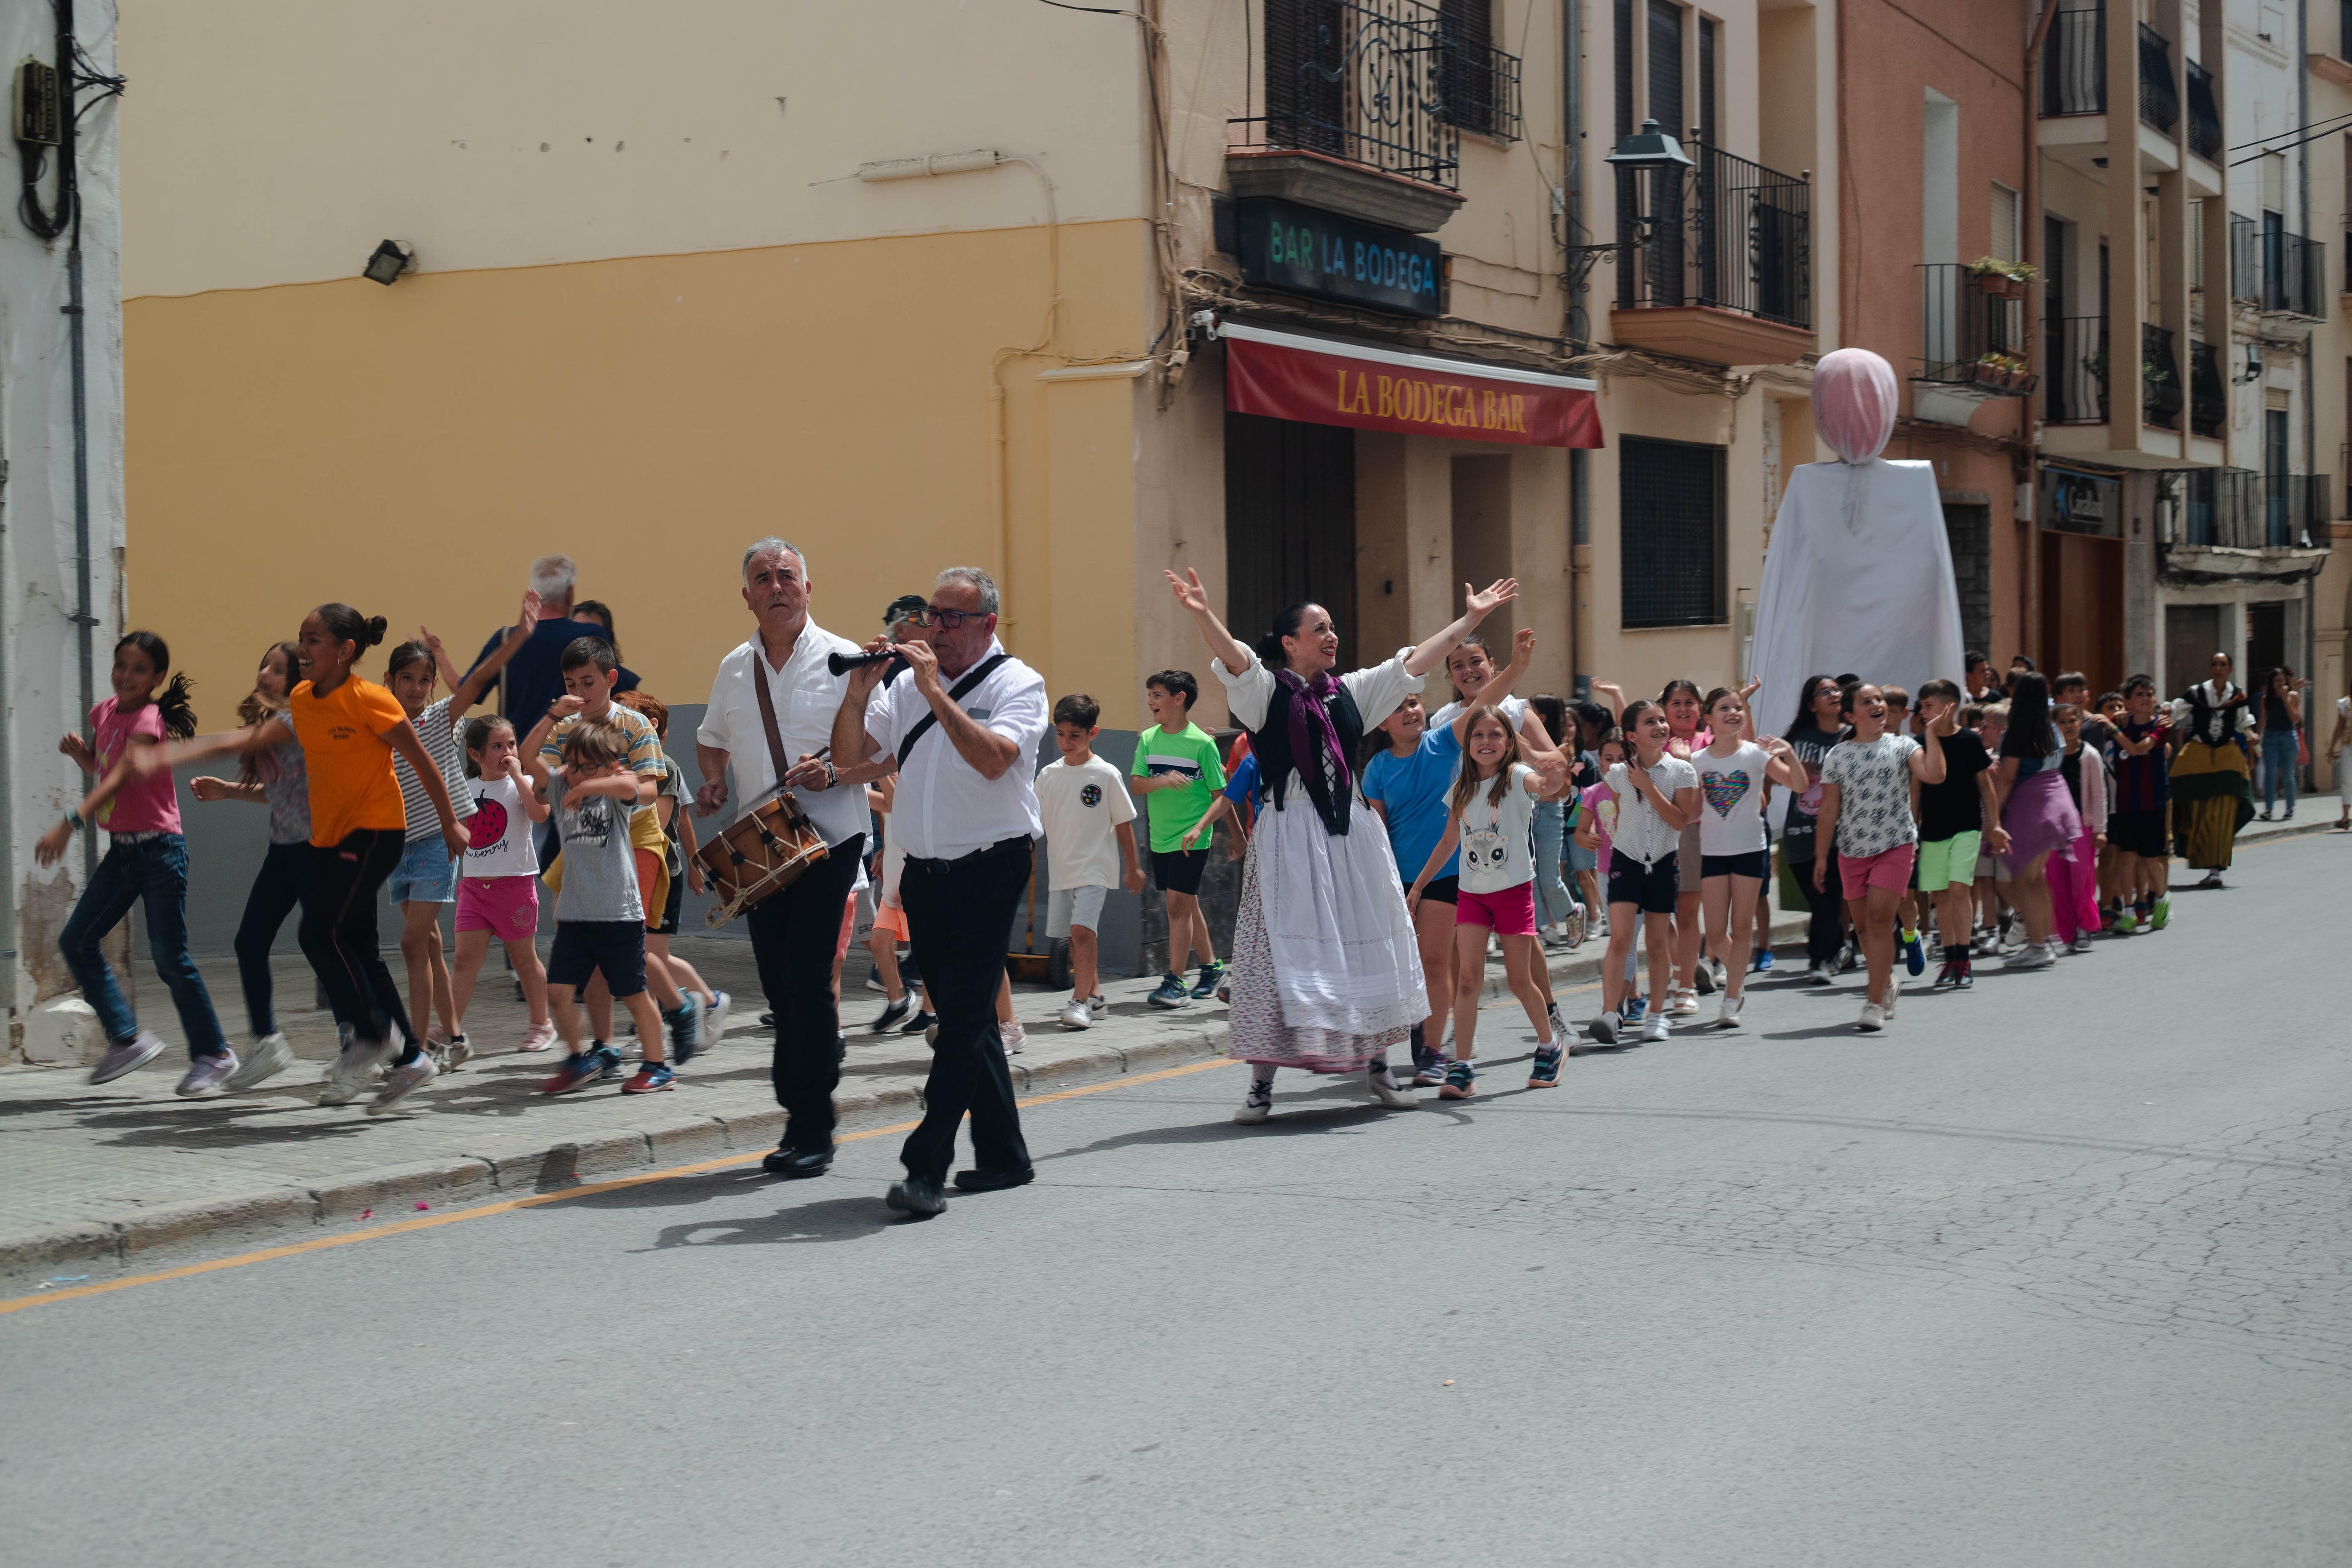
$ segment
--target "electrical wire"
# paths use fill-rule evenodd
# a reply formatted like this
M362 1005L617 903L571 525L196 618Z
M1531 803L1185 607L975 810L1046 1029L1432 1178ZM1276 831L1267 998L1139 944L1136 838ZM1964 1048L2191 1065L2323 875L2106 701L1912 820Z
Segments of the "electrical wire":
M2352 120L2352 113L2335 117L2329 120L2285 129L2226 149L2231 152L2242 151L2249 147L2260 146L2268 142L2303 131L2323 131L2328 127Z

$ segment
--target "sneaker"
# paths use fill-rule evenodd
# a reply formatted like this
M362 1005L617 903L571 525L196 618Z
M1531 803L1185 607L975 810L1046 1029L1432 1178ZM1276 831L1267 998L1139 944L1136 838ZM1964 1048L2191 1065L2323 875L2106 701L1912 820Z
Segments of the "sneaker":
M1557 1001L1548 1002L1546 1009L1548 1018L1556 1036L1567 1032Z
M687 1065L702 1047L701 1004L691 993L685 993L678 1008L664 1016L668 1033L672 1057L677 1066Z
M446 1070L456 1070L472 1059L475 1053L467 1033L461 1032L448 1042Z
M928 1039L934 1039L938 1022L936 1014L926 1010L918 1011L905 1023L899 1026L898 1032L902 1035L923 1035Z
M571 1092L592 1085L612 1076L618 1068L618 1057L610 1047L596 1042L586 1050L567 1056L555 1073L540 1084L539 1092L551 1095Z
M1564 1053L1557 1043L1549 1046L1539 1046L1535 1054L1530 1067L1527 1088L1536 1089L1558 1086Z
M2003 910L1999 917L1997 927L1997 945L2007 945L2017 919L2015 910Z
M641 1094L671 1089L675 1084L675 1074L668 1063L643 1063L636 1073L621 1085L621 1092L627 1094Z
M429 1053L421 1050L414 1060L393 1068L367 1108L370 1115L381 1114L390 1110L414 1090L439 1076L441 1069Z
M1862 1032L1879 1032L1885 1025L1885 1010L1877 1003L1874 1001L1864 1003L1857 1025L1857 1029Z
M2078 935L2071 945L2069 951L2074 954L2087 954L2093 951L2092 938L2086 933Z
M1774 969L1774 954L1769 947L1756 950L1752 967L1756 973L1769 973Z
M1739 1027L1739 1016L1744 1004L1744 995L1732 995L1727 992L1719 1005L1717 1016L1713 1026L1721 1030L1732 1030Z
M1891 981L1886 999L1883 1005L1885 1020L1889 1023L1894 1022L1902 993L1901 977L1896 976Z
M371 1084L377 1064L401 1048L396 1026L390 1031L396 1038L385 1041L370 1041L352 1035L326 1075L320 1100L321 1105L342 1105L357 1098Z
M880 994L887 994L887 987L877 971L869 971L864 984L866 990Z
M1106 998L1098 993L1085 1001L1091 1020L1097 1023L1109 1016L1109 1005ZM1221 999L1226 999L1225 993L1221 991Z
M1424 1051L1418 1054L1412 1083L1415 1087L1435 1088L1443 1084L1452 1062L1441 1052Z
M2140 923L2136 910L2126 909L2116 913L2110 929L2115 935L2128 936L2136 933Z
M909 992L894 1001L887 1002L884 1010L869 1026L869 1033L887 1033L904 1022L913 1013L914 1002L913 994Z
M1936 979L1930 989L1939 990L1957 985L1961 961L1947 954L1943 959Z
M1711 972L1717 991L1720 992L1727 989L1728 976L1727 968L1720 959L1710 958L1706 961L1706 965Z
M447 1054L451 1041L449 1036L437 1025L428 1026L427 1034L422 1047L424 1053L434 1060L437 1069L444 1071L450 1070Z
M1373 1063L1368 1069L1367 1083L1375 1101L1386 1109L1412 1109L1417 1107L1417 1101L1395 1077L1388 1062L1384 1059Z
M283 1034L274 1031L257 1040L223 1086L229 1092L237 1092L253 1088L291 1065L296 1058Z
M1836 967L1839 973L1851 973L1856 969L1858 959L1858 947L1850 940L1842 943L1836 959Z
M702 1025L703 1048L707 1050L717 1045L725 1029L731 1008L731 994L723 991L713 991L711 1000L705 1005Z
M1825 985L1834 984L1835 973L1833 962L1824 961L1811 965L1807 977L1811 984Z
M1690 988L1675 988L1670 990L1668 1003L1664 1010L1665 1014L1676 1016L1695 1016L1699 1010L1696 992Z
M557 1038L556 1029L551 1021L530 1026L517 1048L520 1052L528 1053L542 1052L551 1048Z
M1973 985L1973 957L1963 957L1959 963L1958 971L1954 982L1954 989L1971 989Z
M1662 1014L1654 1014L1645 1018L1642 1026L1640 1038L1643 1043L1669 1041L1670 1037L1667 1018Z
M2046 944L2027 943L2003 958L2003 967L2007 969L2037 969L2049 966L2054 963L2054 956Z
M1604 1010L1587 1024L1587 1031L1594 1042L1605 1047L1612 1047L1618 1044L1621 1020L1616 1013Z
M1025 1027L1018 1019L1000 1024L1000 1041L1007 1056L1021 1054L1025 1046Z
M1232 981L1229 970L1221 976L1215 994L1216 1000L1230 1005L1232 999Z
M1621 1015L1626 1024L1637 1026L1642 1023L1648 1009L1647 996L1636 995L1628 997L1621 1006Z
M1713 994L1718 987L1717 980L1709 960L1702 957L1695 966L1693 977L1693 994L1692 1012L1696 1010L1696 994Z
M1150 1005L1165 1009L1172 1009L1186 1005L1191 998L1181 976L1171 972L1164 974L1161 983L1146 999Z
M1093 1023L1092 1013L1085 1001L1074 998L1061 1008L1056 1016L1061 1027L1070 1030L1079 1030L1091 1027Z
M1198 976L1189 994L1192 1000L1208 1000L1217 995L1223 983L1224 966L1222 963L1203 963L1199 969Z
M1269 1119L1272 1103L1272 1080L1253 1079L1243 1104L1234 1114L1233 1120L1239 1124L1262 1123Z
M2147 925L2150 931L2161 931L2167 927L2169 914L2168 894L2156 899L2151 908Z
M1470 1061L1457 1060L1450 1067L1439 1091L1440 1099L1453 1100L1465 1100L1475 1096L1475 1065Z
M1915 930L1904 930L1900 935L1900 951L1908 973L1915 977L1924 973L1926 966L1925 950L1919 932Z
M218 1094L238 1068L239 1062L233 1049L225 1047L220 1053L194 1058L186 1073L175 1088L175 1094L183 1098L196 1098Z
M1585 908L1580 905L1571 909L1563 924L1566 946L1572 950L1580 946L1587 939L1590 932L1590 918Z
M90 1084L102 1084L115 1080L145 1065L163 1050L163 1042L152 1032L142 1029L130 1040L111 1044L91 1069L88 1080Z

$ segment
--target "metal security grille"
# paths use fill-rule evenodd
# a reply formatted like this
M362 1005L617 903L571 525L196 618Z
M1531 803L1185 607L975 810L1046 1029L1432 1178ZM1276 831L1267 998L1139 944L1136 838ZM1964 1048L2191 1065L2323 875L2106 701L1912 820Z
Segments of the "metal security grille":
M1725 624L1726 454L1720 447L1627 437L1620 442L1621 624L1626 629Z
M1295 602L1314 601L1330 609L1343 637L1343 665L1355 662L1344 641L1355 633L1355 507L1353 430L1228 412L1224 417L1227 591L1226 621L1238 638L1252 644L1269 628L1276 612Z

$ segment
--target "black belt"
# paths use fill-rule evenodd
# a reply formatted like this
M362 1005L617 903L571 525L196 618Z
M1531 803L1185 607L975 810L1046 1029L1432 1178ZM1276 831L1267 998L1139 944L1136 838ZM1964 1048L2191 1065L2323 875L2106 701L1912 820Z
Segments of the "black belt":
M1007 837L953 859L908 856L903 864L903 869L936 875L948 873L958 868L974 864L983 858L1018 848L1027 852L1033 841L1024 834Z

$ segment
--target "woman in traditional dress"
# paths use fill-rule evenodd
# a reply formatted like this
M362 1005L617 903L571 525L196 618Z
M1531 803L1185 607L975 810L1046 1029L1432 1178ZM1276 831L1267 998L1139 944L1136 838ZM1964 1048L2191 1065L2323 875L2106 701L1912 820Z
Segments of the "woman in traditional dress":
M1336 678L1339 638L1328 609L1308 602L1286 608L1254 656L1213 614L1197 573L1166 573L1174 594L1201 628L1235 721L1248 731L1266 794L1246 858L1235 937L1229 1052L1253 1065L1252 1082L1236 1121L1266 1121L1276 1068L1289 1067L1330 1075L1363 1070L1375 1102L1396 1109L1416 1104L1391 1071L1387 1053L1420 1022L1429 1007L1415 933L1387 834L1360 799L1351 763L1368 731L1385 720L1494 608L1517 597L1516 579L1468 594L1465 614L1432 638L1370 668Z
M2168 776L2177 846L2191 868L2207 872L2199 888L2222 887L2222 872L2231 866L2235 834L2255 816L2248 760L2237 735L2255 728L2248 694L2231 681L2231 656L2218 651L2211 657L2209 680L2192 687L2173 703L2174 731L2180 738Z

